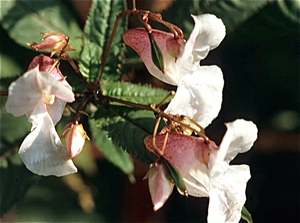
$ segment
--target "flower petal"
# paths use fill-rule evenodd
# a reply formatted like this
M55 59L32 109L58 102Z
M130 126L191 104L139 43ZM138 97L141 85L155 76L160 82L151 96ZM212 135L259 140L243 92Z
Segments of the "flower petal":
M153 29L152 34L163 55L164 63L164 73L160 70L154 64L152 60L151 53L151 47L149 37L147 31L143 28L138 28L134 29L130 29L123 34L123 38L126 44L131 47L139 54L148 70L153 76L159 79L164 82L174 85L178 85L179 79L185 74L180 71L180 66L176 61L175 63L175 58L171 56L168 52L167 45L168 40L174 39L174 35L170 33L165 32ZM180 47L180 51L182 52L184 51L185 41L184 39L178 39L177 42Z
M44 121L44 117L48 115L47 111L47 107L42 98L35 104L35 105L31 111L25 114L27 115L28 121L32 123L32 130L37 127L40 123Z
M212 50L218 46L226 35L225 27L221 19L218 19L215 15L209 14L204 14L197 16L192 16L195 22L194 28L187 42L185 50L183 57L188 57L191 53L194 58L194 63L199 63L199 61L205 58L210 50Z
M34 69L37 65L40 71L49 71L52 67L55 62L55 60L47 56L43 55L41 55L34 57L34 58L31 62L28 68L28 70ZM61 73L58 67L54 67L51 72L51 74L54 78L59 80L60 79L64 78L64 77Z
M77 169L68 155L67 155L65 147L62 144L59 137L56 132L50 116L46 115L36 128L27 136L20 147L19 154L22 160L28 169L34 173L40 175L46 176L50 175L61 176L77 172Z
M228 205L227 204L227 199L224 191L216 189L211 189L209 195L209 203L207 221L209 223L222 222L226 222L226 216L230 214L230 210Z
M200 138L181 134L173 133L169 133L166 144L164 152L164 156L176 167L182 176L183 176L189 171L192 166L196 165L199 161L205 163L205 159L211 151L208 145L207 146L202 138ZM156 135L155 140L156 146L161 149L164 143L165 138L166 134ZM144 141L147 148L151 151L153 151L153 136L147 136Z
M225 173L216 177L212 178L211 183L211 189L209 194L210 198L209 201L208 218L208 222L214 223L215 222L228 222L237 223L240 221L242 208L246 200L245 189L246 191L246 184L250 177L250 173L249 166L245 165L231 165Z
M193 167L188 171L188 173L183 176L184 180L186 184L187 190L190 195L198 197L206 197L209 195L210 185L210 178L209 171L210 173L209 165L211 161L209 160L215 159L218 153L219 149L213 141L210 141L206 143L206 144L209 149L208 158L208 163L199 162Z
M220 68L216 66L199 66L197 72L195 72L191 75L186 75L182 78L180 82L175 96L165 111L167 113L183 115L190 117L194 120L204 128L209 125L212 121L218 114L221 108L222 98L222 93L224 82Z
M55 98L55 100L53 104L51 105L47 105L48 111L49 114L52 119L54 125L56 125L61 118L65 108L66 103L65 101L58 98Z
M9 90L8 99L6 103L6 108L7 112L11 113L15 116L20 116L32 110L35 105L42 97L42 91L39 87L37 80L37 77L39 73L38 67L35 67L37 68L28 71L23 75L20 77L9 86Z
M252 146L257 137L257 128L254 123L250 121L246 121L242 119L238 119L230 123L226 123L227 130L224 136L220 145L220 149L216 157L212 157L211 161L209 165L211 170L210 172L211 176L221 173L227 170L229 166L229 162L239 153L247 152Z
M186 185L186 189L187 189L189 195L197 197L208 197L209 195L210 180L208 176L208 171L209 171L206 165L202 163L198 162L196 166L189 170L189 172L183 176L184 181Z
M242 153L246 152L252 147L254 143L257 138L258 130L255 124L251 121L246 121L242 119L238 119L233 122L229 123L226 123L227 129L226 133L222 141L227 140L227 137L232 139L230 143L224 160L228 162L229 163L238 153Z
M49 95L53 95L67 102L73 102L75 99L73 91L72 93L72 88L67 84L59 81L53 77L52 76L50 73L46 72L39 72L38 75L38 82L40 87L43 91L44 92Z

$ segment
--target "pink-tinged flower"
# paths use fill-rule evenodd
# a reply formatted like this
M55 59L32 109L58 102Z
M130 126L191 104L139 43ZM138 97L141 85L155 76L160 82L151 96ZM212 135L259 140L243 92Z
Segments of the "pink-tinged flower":
M224 83L221 69L216 66L200 66L200 61L205 58L210 50L214 49L218 46L225 36L225 27L222 21L215 16L210 14L205 14L198 16L192 16L195 22L195 26L187 42L180 38L175 40L173 34L157 30L152 31L153 36L163 54L164 62L164 72L160 71L153 63L151 55L151 47L147 31L141 28L128 30L123 35L126 44L133 48L141 57L147 68L150 73L157 78L167 83L178 86L176 94L174 98L169 105L165 112L176 115L176 114L188 116L200 124L204 129L217 116L221 107L222 99L222 92Z
M68 51L72 51L76 50L69 45L68 46L69 38L69 37L61 33L42 33L45 39L43 40L39 43L38 44L34 42L30 44L28 43L29 46L36 50L43 50L49 52L51 52L51 57L56 53L62 53Z
M206 166L209 164L211 154L217 153L219 148L215 145L216 144L212 141L205 142L202 138L186 135L174 133L169 133L166 146L165 146L164 155L174 166L179 172L183 178L190 170L200 162ZM171 183L160 177L160 182L157 178L156 181L152 182L151 187L149 181L149 186L150 192L152 197L157 195L158 191L165 191L164 187L170 188L162 183L168 184ZM160 134L155 137L155 143L158 148L162 148L165 140L165 134ZM146 146L149 151L154 152L153 145L153 136L147 136L144 141ZM165 193L165 197L160 202L159 208L164 204L171 193ZM154 165L150 170L155 173L159 172L158 171L158 167ZM152 198L155 210L158 202L154 202ZM168 171L165 166L164 171ZM164 168L161 165L160 168Z
M74 158L81 152L84 145L86 139L90 140L86 133L81 124L78 124L78 122L75 123L71 123L67 124L64 131L63 136L65 138L66 144L66 148L69 155L72 159Z
M153 29L152 31L152 35L160 49L163 55L164 65L164 72L161 71L153 62L151 54L151 46L148 33L144 28L138 28L134 29L129 29L123 34L123 38L126 44L131 47L139 54L147 68L150 73L154 76L162 81L173 85L177 85L179 80L183 75L180 71L181 67L180 61L181 63L180 56L184 52L185 40L181 39L174 40L174 36L173 34ZM173 45L176 46L172 48L168 48L169 45ZM179 56L175 56L179 52L181 52Z
M148 178L148 183L151 197L154 208L153 206L154 211L156 211L162 207L169 197L172 192L174 187L174 183L171 181L171 177L168 169L166 165L163 160L159 159L152 166L148 172L145 178L145 179Z
M9 88L9 94L8 99L6 105L6 110L11 113L15 116L20 116L26 114L30 122L35 126L39 121L39 119L47 114L53 117L53 123L56 124L60 120L64 106L65 106L66 102L72 102L75 100L73 92L71 87L65 80L61 81L56 79L49 73L44 71L40 72L38 66L37 67L28 71L11 84ZM42 107L42 111L36 109L41 109ZM59 111L60 115L56 113ZM41 103L44 106L40 106Z
M250 173L249 166L245 165L229 165L229 162L239 153L247 152L252 146L257 137L257 126L250 121L239 119L227 124L227 131L220 145L219 152L211 154L208 168L200 162L193 168L189 170L188 174L183 176L187 189L190 195L198 197L209 196L208 222L239 222L241 217L241 211L246 199L245 191L247 181L251 178Z
M57 79L57 73L52 74L44 71L39 71L39 66L38 66L30 70L10 84L8 99L6 105L7 112L11 113L15 116L20 116L24 114L28 117L28 121L32 123L32 131L25 139L20 148L19 153L21 158L28 169L37 174L42 175L54 175L59 176L76 172L77 170L67 153L60 140L55 130L55 125L61 118L66 102L73 102L75 99L70 85L63 79Z
M54 124L55 126L61 118L65 108L66 102L67 102L71 102L74 101L74 96L70 98L70 96L67 97L69 97L68 101L67 100L67 98L63 99L64 98L55 97L54 103L52 104L47 104L47 108L48 112L51 117ZM31 62L28 68L28 71L37 67L38 66L40 72L43 71L48 71L51 69L55 62L55 60L47 56L43 55L39 55L34 58ZM65 87L71 89L67 92L71 92L69 91L73 89L72 88L65 79L65 78L62 74L57 66L56 66L50 71L51 76L60 81Z
M239 119L226 125L228 129L219 147L216 146L214 142L210 141L206 142L200 138L180 134L170 133L168 139L164 152L164 156L177 168L183 178L189 195L199 197L209 197L208 222L239 222L241 215L241 211L246 199L245 192L247 182L250 178L250 171L248 165L229 165L229 162L239 153L243 153L249 150L252 146L257 137L257 128L252 122ZM148 136L145 140L145 144L150 151L153 151L153 136ZM156 135L156 144L159 149L163 146L165 135ZM157 187L162 187L161 185L157 184Z

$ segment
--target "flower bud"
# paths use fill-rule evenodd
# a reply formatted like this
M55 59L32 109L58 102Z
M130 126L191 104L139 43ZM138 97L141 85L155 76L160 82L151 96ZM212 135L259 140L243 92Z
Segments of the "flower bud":
M161 208L169 197L172 192L174 185L171 181L171 177L168 169L166 165L162 159L158 159L153 165L148 172L146 177L148 177L148 183L151 196L152 202L154 206L154 211L156 211Z
M37 44L38 43L33 42L30 44L31 43L26 44L28 45L34 49L37 50L42 50L46 51L51 52L51 57L56 53L62 53L68 51L72 51L76 50L69 45L68 46L69 38L69 37L61 33L41 33L43 34L45 39L41 42Z
M85 142L85 138L86 139L90 140L83 128L83 126L76 121L75 123L68 123L70 124L66 125L65 130L63 134L64 139L65 137L66 144L66 148L68 153L71 158L74 158L81 152Z

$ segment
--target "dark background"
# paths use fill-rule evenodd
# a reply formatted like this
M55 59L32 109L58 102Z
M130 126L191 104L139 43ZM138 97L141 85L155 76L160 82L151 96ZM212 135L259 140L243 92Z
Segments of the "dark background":
M276 222L280 223L289 222L300 222L300 163L299 142L300 119L299 110L300 94L299 83L300 65L299 67L300 43L299 24L289 20L279 11L277 4L270 4L260 12L256 13L248 20L244 22L234 31L227 35L219 47L211 52L205 60L200 63L204 65L217 64L222 70L224 75L225 83L222 108L219 116L206 131L208 136L219 144L225 131L224 123L240 118L251 120L258 125L259 133L258 139L252 149L245 154L238 155L232 163L237 164L245 163L250 166L252 175L247 187L247 200L245 205L253 217L255 223ZM39 182L31 188L23 200L11 211L3 217L3 221L54 221L123 222L206 222L208 199L204 198L183 197L175 190L163 208L157 212L153 212L147 181L142 180L147 171L147 166L136 160L136 184L131 184L123 173L96 154L96 163L98 172L91 176L82 175L85 184L92 193L95 204L95 208L90 212L84 209L79 197L81 192L77 190L70 190L70 184L53 177L42 178ZM165 19L180 26L180 21L176 21L175 8L182 6L182 0L175 4L171 1L138 1L137 6L141 8L156 11L161 11ZM163 84L152 78L143 65L139 64L129 71L124 68L124 72L128 72L124 77L127 81L147 83L168 89L174 88ZM88 1L74 1L66 3L81 16L80 22L83 27L89 6ZM11 49L19 49L1 29L1 44L2 50L6 49L3 43ZM24 70L36 53L23 49L15 53L17 58L23 53L28 55L28 60L22 60ZM130 20L129 26L136 26L136 20ZM186 29L185 35L187 39L191 30ZM197 10L186 13L197 14ZM62 64L62 69L70 69L66 66ZM174 10L172 16L167 10ZM276 18L280 23L272 22ZM128 55L133 54L128 49Z

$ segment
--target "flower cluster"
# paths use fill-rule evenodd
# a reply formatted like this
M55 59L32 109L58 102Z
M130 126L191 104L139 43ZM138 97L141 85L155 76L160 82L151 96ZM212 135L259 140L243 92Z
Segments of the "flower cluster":
M176 94L164 111L160 110L160 106L145 106L157 113L157 124L164 118L167 126L157 135L157 125L152 136L148 136L144 140L147 149L158 156L157 161L152 165L147 174L149 188L155 212L163 206L172 192L175 185L182 195L189 195L197 197L209 197L208 222L238 222L241 217L241 212L246 199L245 192L247 182L250 178L250 168L246 165L229 165L230 161L239 153L247 152L253 145L257 137L257 126L250 121L239 119L226 124L227 130L219 146L205 135L205 129L218 115L221 108L224 83L222 70L217 65L203 66L199 63L208 55L209 51L215 49L225 37L226 31L222 20L211 14L192 16L195 22L195 26L188 40L184 41L181 29L161 20L161 16L142 10L127 10L117 16L130 15L136 13L146 28L137 28L126 31L123 35L125 43L131 47L140 55L148 70L153 76L166 83L177 86ZM43 50L51 53L51 57L41 55L34 58L29 66L28 71L11 84L9 88L6 110L16 116L26 115L32 126L31 131L20 146L19 154L26 167L35 174L46 176L50 175L61 176L78 172L72 160L80 153L88 136L78 121L80 113L85 113L83 109L87 102L91 102L98 106L113 99L118 102L140 108L144 106L128 102L108 96L103 95L100 88L100 81L107 57L102 59L99 77L93 84L86 80L66 52L74 50L68 43L70 38L60 33L43 33L45 39L39 44L32 42L29 46L36 50ZM77 73L88 87L80 97L85 97L77 112L74 122L68 124L63 134L66 146L61 141L55 129L55 125L60 121L66 104L75 101L75 97L71 87L59 70L58 66L60 57L66 57ZM172 33L152 29L148 23L151 18L169 27ZM55 60L51 58L55 53L59 53L59 59ZM108 46L113 42L110 38ZM108 55L109 49L104 55Z
M151 54L151 46L147 31L141 28L132 29L122 34L126 44L133 48L140 56L151 74L162 81L177 86L177 93L164 112L172 116L183 117L183 124L169 120L168 126L180 126L183 131L176 131L177 129L170 127L166 132L165 128L159 135L148 136L145 140L145 144L148 150L156 154L160 157L152 166L147 174L152 201L154 205L154 210L161 208L172 192L174 185L174 180L170 170L161 157L172 163L182 177L188 194L197 197L209 197L208 222L239 222L241 215L241 211L246 199L245 192L247 182L250 178L250 171L248 165L229 165L230 161L239 153L247 152L252 146L257 137L257 128L252 122L240 119L226 124L227 131L219 147L207 137L203 137L205 128L216 118L221 108L222 98L222 92L224 84L222 72L218 66L200 66L200 61L206 57L209 51L217 47L225 36L225 27L222 21L210 13L198 16L192 16L195 22L195 27L187 41L170 33L152 29L152 35L161 51L163 56L163 71L154 64ZM199 136L191 136L184 128L194 131ZM158 155L157 148L162 150Z
M221 69L216 66L200 66L200 61L206 57L209 51L217 47L225 36L225 27L221 20L210 14L206 14L198 16L192 16L195 21L195 26L187 42L183 39L179 38L175 40L173 34L164 32L157 30L152 30L153 36L162 52L164 60L164 72L161 71L153 64L151 56L151 47L146 29L131 29L124 33L123 36L125 43L131 47L140 55L148 70L152 75L167 83L178 86L177 93L165 112L173 114L178 114L187 116L198 122L201 126L206 127L218 114L221 107L222 97L222 91L224 83ZM170 52L175 48L180 54L176 58ZM170 40L174 41L173 42L170 49Z
M24 140L20 148L19 153L22 160L28 169L34 173L46 176L51 175L60 176L78 172L60 139L55 129L55 126L61 118L66 104L75 100L72 88L65 79L58 68L54 65L55 61L49 57L41 55L34 58L29 66L28 71L11 84L9 88L9 94L6 106L7 112L11 113L15 116L20 116L25 114L28 118L28 121L32 123L32 128L30 133Z

